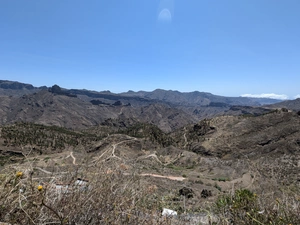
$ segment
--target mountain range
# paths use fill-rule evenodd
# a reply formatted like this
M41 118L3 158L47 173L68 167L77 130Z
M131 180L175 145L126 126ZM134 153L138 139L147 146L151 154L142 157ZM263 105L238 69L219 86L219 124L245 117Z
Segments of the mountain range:
M242 115L255 116L265 114L277 108L281 108L286 107L293 110L299 110L299 100L284 102L280 102L280 100L261 98L235 97L226 97L198 91L192 92L182 93L178 91L163 90L159 89L149 92L142 91L136 92L130 91L118 94L105 91L100 92L87 90L69 89L62 88L57 85L49 86L35 87L30 84L26 84L18 82L1 80L0 83L0 104L1 108L0 113L1 118L0 124L6 124L20 121L27 122L33 122L48 125L55 125L75 129L79 128L81 129L110 122L117 123L122 123L126 126L139 122L145 122L156 125L165 132L170 132L189 124L194 123L202 119L209 118L220 115Z
M110 181L117 173L118 177L104 195L110 196L116 186L120 185L120 179L127 181L131 174L138 176L139 185L137 190L151 191L151 196L160 206L155 206L154 211L165 207L177 211L183 215L199 216L196 223L189 219L177 224L211 224L209 214L220 220L224 214L215 212L213 207L219 204L221 211L226 212L225 220L237 210L241 210L242 215L251 212L257 221L266 221L260 224L269 224L270 217L275 224L299 224L299 205L293 203L299 201L300 133L300 99L285 101L266 99L238 97L225 97L203 92L182 93L178 91L162 90L117 93L62 88L58 85L38 87L13 81L0 81L0 192L1 196L14 196L18 200L5 202L3 209L19 208L20 192L29 199L36 183L50 184L57 188L67 181L72 183L77 175L82 180L96 184L95 178L108 177ZM229 205L220 200L225 195L232 197L234 190L250 194L246 196L246 207L234 204L227 210L222 210ZM259 200L259 208L249 212L249 200ZM15 181L20 182L23 191L8 191L8 185L14 187ZM10 222L15 220L7 218L11 209L4 214L0 214L0 221ZM25 204L29 212L35 212L39 207L33 204ZM272 217L274 210L283 219ZM236 224L241 224L246 217L241 217ZM274 208L280 203L284 210ZM95 185L106 184L107 180L99 182ZM128 187L131 193L134 188L130 183ZM250 219L244 224L249 224L255 220ZM44 192L36 190L38 196ZM268 214L262 215L263 209ZM53 194L50 189L46 192ZM200 218L206 218L205 222Z

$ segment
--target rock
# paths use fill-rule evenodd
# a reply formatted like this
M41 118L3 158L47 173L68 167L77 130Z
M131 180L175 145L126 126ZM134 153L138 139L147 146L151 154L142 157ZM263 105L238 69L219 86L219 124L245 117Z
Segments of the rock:
M192 189L191 188L183 187L183 188L179 190L179 194L188 198L193 198L193 193L194 193Z
M111 105L115 106L122 106L123 105L121 101L117 101Z
M162 215L163 216L176 216L177 214L177 212L173 210L165 208L163 208Z
M212 196L212 194L211 190L203 189L201 192L201 196L202 198L206 198Z
M193 152L197 154L199 154L205 156L211 156L212 154L212 152L201 145L201 143L193 143L193 144L190 149Z

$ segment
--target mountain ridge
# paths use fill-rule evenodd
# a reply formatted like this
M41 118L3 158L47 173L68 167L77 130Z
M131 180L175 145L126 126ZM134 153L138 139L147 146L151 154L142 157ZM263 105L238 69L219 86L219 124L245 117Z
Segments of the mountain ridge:
M239 97L228 97L216 95L208 92L201 92L197 91L189 92L182 92L175 90L170 90L156 89L150 92L144 91L139 91L137 92L131 91L120 93L113 93L109 91L95 91L83 89L72 89L60 88L68 93L75 94L79 94L90 95L91 97L95 96L98 98L105 95L105 97L117 96L125 98L130 97L141 97L145 99L158 100L162 100L171 103L176 103L184 101L191 104L205 105L209 105L210 102L219 102L226 103L230 105L234 105L241 104L239 105L257 106L262 104L262 102L268 102L266 104L276 103L282 100L277 99L261 98ZM35 87L31 84L23 83L16 81L0 80L0 89L13 90L19 90L21 93L25 91L38 92L38 91L50 88L46 86ZM1 90L0 94L5 96L5 93ZM193 100L186 101L191 98ZM52 86L59 86L55 84Z
M154 187L150 194L156 199L162 199L162 206L183 213L198 213L202 209L207 209L219 202L219 197L226 193L232 196L232 190L250 190L258 196L269 196L272 203L267 208L274 211L274 205L286 199L288 193L293 193L294 199L299 196L300 141L299 137L300 113L283 107L288 104L260 106L230 105L224 97L219 101L212 101L207 98L205 105L195 104L176 104L169 95L181 96L181 100L190 97L177 92L158 91L159 95L156 99L145 96L123 96L106 91L98 92L65 89L55 85L49 88L35 89L17 84L10 89L0 89L14 91L16 95L0 95L0 173L2 181L10 174L10 180L22 182L28 178L42 184L55 181L54 185L76 178L78 174L94 186L93 177L106 176L110 179L119 173L126 181L131 173L137 174L142 188ZM184 209L181 194L184 190L190 190L190 197L184 198ZM22 188L22 195L30 196L28 191L34 188ZM19 199L19 192L17 188L14 195ZM113 183L113 187L119 184L119 180ZM230 214L235 209L235 207L230 207ZM12 204L8 201L4 209ZM40 196L43 191L36 192ZM265 198L261 198L262 202L266 202ZM274 197L279 199L274 203ZM298 100L291 103L297 104Z
M109 91L99 92L95 91L72 89L66 89L56 85L49 87L44 86L39 88L32 85L11 81L0 81L0 104L1 108L0 113L1 118L0 124L4 124L18 122L34 122L46 125L53 125L60 126L72 129L84 129L93 126L101 125L109 120L113 120L117 123L122 123L127 126L140 122L142 123L147 122L157 126L162 130L166 132L171 132L176 129L196 122L202 119L225 115L237 115L256 116L265 114L275 109L270 106L266 107L262 107L258 101L254 102L252 99L243 97L226 97L214 95L210 93L196 91L194 92L182 93L178 91L166 91L161 89L157 89L152 92L147 92L143 91L137 92L130 91L125 93L116 94Z

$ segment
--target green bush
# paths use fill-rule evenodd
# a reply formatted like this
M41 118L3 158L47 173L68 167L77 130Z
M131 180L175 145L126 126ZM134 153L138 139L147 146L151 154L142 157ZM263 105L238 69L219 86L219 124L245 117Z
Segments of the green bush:
M299 199L298 201L294 198L286 198L290 201L282 201L277 199L271 203L267 202L267 197L259 197L254 193L247 189L242 189L240 190L236 190L233 195L225 195L219 196L216 202L214 208L215 212L221 219L219 224L228 224L229 221L232 224L262 225L270 224L283 225L289 225L300 224L300 219L299 214L300 210L299 205Z

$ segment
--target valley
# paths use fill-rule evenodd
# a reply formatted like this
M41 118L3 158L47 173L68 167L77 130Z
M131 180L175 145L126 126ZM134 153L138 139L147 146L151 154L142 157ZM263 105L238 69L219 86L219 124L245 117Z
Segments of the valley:
M1 198L0 204L7 209L0 211L0 221L16 224L35 224L37 218L47 224L46 217L59 224L73 224L69 221L92 221L89 223L121 224L228 224L228 218L239 224L244 220L249 224L267 224L270 220L274 224L295 224L299 223L300 191L300 120L298 100L267 105L261 105L257 99L218 97L206 93L210 98L199 97L199 93L183 94L160 90L149 93L144 92L116 94L63 89L57 86L47 89L21 85L6 86L10 97L2 93L1 100L0 160ZM175 210L182 217L162 219L159 212L164 208ZM85 194L72 190L77 187L72 184L77 180L88 183ZM89 213L81 210L83 206L90 209ZM43 192L36 189L37 185L43 186ZM14 217L13 211L20 214L19 218ZM138 216L137 211L141 212L145 216ZM198 97L190 100L190 95ZM99 208L104 209L100 216ZM246 207L245 200L252 211Z

